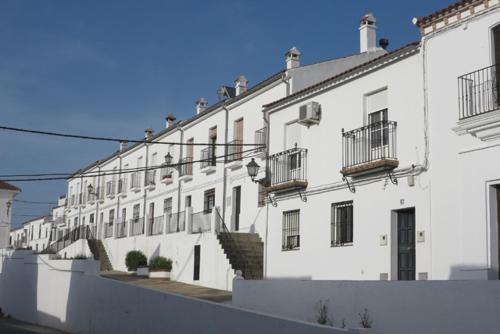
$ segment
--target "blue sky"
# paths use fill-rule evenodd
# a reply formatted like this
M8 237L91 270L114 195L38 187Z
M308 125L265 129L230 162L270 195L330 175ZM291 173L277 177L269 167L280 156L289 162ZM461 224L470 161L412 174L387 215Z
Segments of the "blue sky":
M211 104L217 101L216 90L221 85L232 85L237 75L244 74L252 85L283 68L285 51L294 45L301 50L304 64L356 53L359 47L358 19L367 12L373 12L378 20L378 37L390 38L390 50L419 39L418 29L410 22L413 17L425 15L450 4L452 0L416 1L373 0L275 1L87 1L34 1L2 0L0 7L0 125L94 135L140 138L147 126L159 131L164 125L164 116L172 111L180 120L192 116L195 111L194 100L203 95ZM4 132L0 130L0 174L21 173L70 172L107 155L117 149L116 143L100 143ZM66 181L15 183L24 190L18 199L36 201L52 201L66 192ZM19 215L35 215L47 213L51 205L34 205L15 203L13 222L15 226L28 218Z

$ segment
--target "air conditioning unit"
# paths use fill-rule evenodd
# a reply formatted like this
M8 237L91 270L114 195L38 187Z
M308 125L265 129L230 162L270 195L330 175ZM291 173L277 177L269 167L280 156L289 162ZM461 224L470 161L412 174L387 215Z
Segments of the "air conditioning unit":
M305 125L309 127L310 126L314 124L319 124L321 117L321 106L319 103L315 102L310 102L306 104L299 107L299 124Z

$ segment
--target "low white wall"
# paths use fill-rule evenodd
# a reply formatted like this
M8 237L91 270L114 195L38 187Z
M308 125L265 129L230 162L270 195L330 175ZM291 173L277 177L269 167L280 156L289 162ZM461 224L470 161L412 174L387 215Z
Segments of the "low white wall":
M84 239L80 239L68 246L59 251L58 254L63 258L72 258L78 255L84 255L89 258L93 258L93 255L88 246L88 242Z
M500 281L391 281L387 282L375 281L341 281L283 280L249 281L237 280L233 286L233 305L247 309L307 321L315 321L317 313L317 305L320 300L328 303L329 315L333 319L336 326L340 325L344 318L348 327L359 327L359 315L366 308L373 322L373 328L377 333L392 334L451 333L456 334L485 333L500 333Z
M151 290L91 274L93 265L97 265L97 261L73 261L49 260L47 256L37 256L25 251L15 251L1 256L0 290L0 308L17 319L48 326L75 333L107 334L112 333L128 334L137 333L180 333L184 334L199 333L207 334L234 333L244 334L257 333L317 334L338 333L355 333L357 332L331 328L239 309L234 307ZM68 269L67 263L87 263L83 270Z

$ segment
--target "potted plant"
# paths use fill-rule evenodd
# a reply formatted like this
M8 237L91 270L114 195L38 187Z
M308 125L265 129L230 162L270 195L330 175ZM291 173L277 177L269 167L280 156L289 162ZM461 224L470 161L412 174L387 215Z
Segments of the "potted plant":
M152 278L170 278L170 274L172 267L172 260L161 256L157 256L153 258L152 258L149 263L149 277Z
M148 276L147 258L146 257L141 251L129 251L126 256L126 263L127 269L131 272L135 272L139 276Z

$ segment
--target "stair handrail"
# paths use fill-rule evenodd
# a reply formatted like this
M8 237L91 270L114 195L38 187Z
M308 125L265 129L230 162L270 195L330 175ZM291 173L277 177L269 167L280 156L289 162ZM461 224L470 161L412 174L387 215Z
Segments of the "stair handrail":
M221 226L223 231L229 238L234 247L234 249L238 252L240 248L238 243L232 236L230 231L224 221L218 209L214 208L221 222ZM244 268L240 269L239 268L236 270L242 270L243 275L248 272L247 271L247 270L251 271L251 266L250 266L246 257L242 257L245 263L242 264ZM218 234L222 233L220 230L216 232ZM251 272L252 276L253 276L254 272Z
M48 252L52 251L56 253L77 241L83 239L87 240L91 239L95 239L93 232L89 225L79 226L75 227L67 233L64 234L59 238L51 244L46 247L44 251ZM69 240L70 241L68 244L65 242ZM62 241L62 247L59 247L61 244Z

